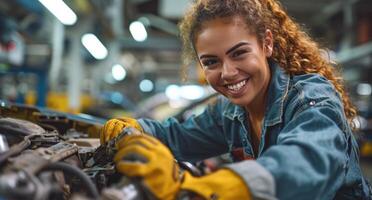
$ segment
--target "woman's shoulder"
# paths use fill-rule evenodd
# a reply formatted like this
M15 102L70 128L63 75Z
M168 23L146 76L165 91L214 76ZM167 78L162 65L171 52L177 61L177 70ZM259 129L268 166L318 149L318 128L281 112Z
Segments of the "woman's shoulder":
M308 74L296 75L292 76L291 81L291 87L289 88L289 92L294 92L300 95L301 97L306 98L312 99L325 98L334 98L340 100L339 95L336 90L333 84L327 79L321 75L316 73L310 73Z
M286 120L289 121L298 117L302 113L306 111L310 113L323 113L324 115L331 116L336 122L340 127L343 131L349 130L346 118L344 114L343 104L342 100L340 96L333 85L329 80L322 76L318 74L305 74L301 75L296 75L291 78L291 82L287 97L284 103L285 110L284 115Z
M338 115L342 116L343 109L343 105L342 100L340 96L331 82L324 77L318 74L305 74L301 75L296 75L291 78L291 82L286 100L284 104L287 109L287 114L293 116L302 111L312 107L328 107L333 109L331 110L340 111Z
M330 87L334 88L331 82L323 76L317 73L306 73L308 74L294 75L291 77L292 83L293 86L300 87L317 87L322 86L322 88L326 88Z

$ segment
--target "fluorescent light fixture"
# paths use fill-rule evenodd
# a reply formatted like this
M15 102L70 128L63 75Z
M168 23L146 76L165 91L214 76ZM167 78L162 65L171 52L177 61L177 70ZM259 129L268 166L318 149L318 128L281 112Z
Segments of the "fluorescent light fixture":
M151 92L153 90L154 86L153 82L151 80L145 79L141 81L139 85L141 91L144 92Z
M136 41L141 42L146 40L147 38L147 32L145 28L145 27L142 22L138 21L135 21L130 24L129 29L132 36Z
M180 87L176 85L172 85L174 84L167 86L165 92L166 96L170 99L179 99L180 97Z
M76 23L77 19L77 17L75 13L65 4L63 0L39 0L39 2L51 12L59 21L65 25L72 25Z
M181 97L190 100L196 100L202 98L204 96L204 92L203 87L196 85L184 85L186 86L181 86L180 91Z
M360 95L364 96L368 96L372 94L372 88L370 84L368 83L361 83L357 85L357 93Z
M196 85L186 85L182 86L174 85L170 85L166 88L165 92L166 96L170 99L178 99L182 98L188 100L194 100L202 98L205 94L203 87Z
M106 58L106 57L108 54L108 50L94 34L89 33L83 35L81 41L84 46L93 57L99 60Z
M115 64L112 68L112 74L113 78L117 81L121 81L125 79L127 73L125 69L122 65L119 64Z

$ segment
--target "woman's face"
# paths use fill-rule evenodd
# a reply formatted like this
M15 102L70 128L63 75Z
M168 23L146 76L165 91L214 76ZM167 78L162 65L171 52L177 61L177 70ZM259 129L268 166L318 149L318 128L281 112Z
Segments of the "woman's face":
M255 106L263 104L268 85L270 81L270 70L268 65L267 58L271 56L272 52L272 34L268 29L263 42L260 43L255 35L250 33L249 27L245 25L244 20L240 17L230 17L228 18L219 18L205 22L196 36L195 44L196 52L204 71L207 80L214 89L228 98L235 104L246 107Z

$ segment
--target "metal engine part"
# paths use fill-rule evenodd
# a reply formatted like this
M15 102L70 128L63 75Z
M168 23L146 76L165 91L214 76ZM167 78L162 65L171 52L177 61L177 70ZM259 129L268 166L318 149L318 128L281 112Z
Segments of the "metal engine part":
M121 134L104 145L99 144L99 131L103 124L103 120L84 119L77 116L38 109L34 107L5 103L0 100L0 199L14 199L45 200L52 199L63 200L67 199L78 200L104 199L109 200L117 199L128 200L150 200L155 198L144 189L139 180L129 179L117 173L112 160L116 152L115 146L116 142L126 135L136 133L131 129L125 129ZM189 170L195 175L200 175L198 169L187 163L180 163L185 169Z
M49 111L41 110L37 108L0 102L0 199L70 199L74 196L82 196L88 199L98 199L100 190L114 183L112 180L115 173L114 165L108 161L105 166L96 166L94 162L90 167L86 167L86 162L93 157L95 152L99 145L99 139L90 136L98 136L98 130L103 124L99 121L88 120L66 114Z

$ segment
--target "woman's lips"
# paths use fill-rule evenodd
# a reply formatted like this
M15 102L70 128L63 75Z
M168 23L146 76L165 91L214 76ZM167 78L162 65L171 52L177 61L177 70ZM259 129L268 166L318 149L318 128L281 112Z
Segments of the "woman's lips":
M245 79L239 82L234 84L230 84L226 85L227 91L234 96L238 96L242 94L240 93L243 93L248 83L249 79L250 78L246 79Z

